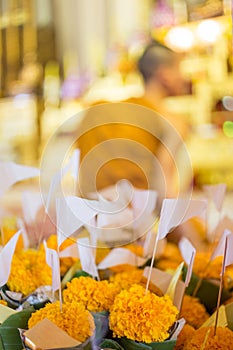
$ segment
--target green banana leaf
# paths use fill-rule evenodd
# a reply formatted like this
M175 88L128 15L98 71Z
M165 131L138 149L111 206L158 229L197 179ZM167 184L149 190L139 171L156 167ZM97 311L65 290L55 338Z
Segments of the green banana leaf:
M31 315L35 310L34 308L30 308L30 309L23 310L16 313L10 316L4 321L0 327L5 327L16 328L27 329L28 327L28 321Z
M32 307L31 309L23 310L10 316L4 321L0 327L0 350L22 350L23 346L22 342L18 328L26 329L28 326L28 320L33 312L35 311Z
M23 346L18 329L13 327L2 327L1 325L0 330L0 340L1 338L0 345L0 349L3 350L22 350L23 348Z
M0 338L0 350L4 350L5 349L4 346L1 335Z
M138 342L125 338L119 338L118 341L123 347L126 350L173 350L175 346L176 342L176 340L169 340L161 342L154 342L146 344L147 343Z
M102 349L106 348L116 350L124 350L124 348L119 344L115 341L110 339L104 339L100 345L101 350Z

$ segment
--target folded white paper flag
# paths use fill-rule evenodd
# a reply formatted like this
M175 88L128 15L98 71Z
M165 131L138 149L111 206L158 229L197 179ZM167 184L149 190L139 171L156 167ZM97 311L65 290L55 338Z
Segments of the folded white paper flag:
M75 258L79 258L78 248L76 243L73 244L67 247L61 251L59 253L59 257L61 258L70 257Z
M144 190L134 189L132 201L132 206L135 216L140 215L143 213L145 214L149 214L153 212L156 206L157 196L158 198L157 192L152 190Z
M24 224L24 222L21 218L17 218L17 226L21 232L22 233L24 249L27 249L28 248L30 244L28 234L26 228Z
M152 230L146 234L143 249L143 256L148 258L152 256L156 239L156 232L155 232ZM167 243L167 238L160 240L157 243L156 256L157 258L161 256L164 253L165 247Z
M95 205L93 209L94 201L96 206L97 201L88 200L78 197L72 196L68 196L70 197L58 198L56 200L56 206L57 224L58 246L59 247L65 239L72 235L74 232L86 224L88 224L93 217L97 214L95 207Z
M156 220L150 217L155 208L157 196L157 192L151 190L149 191L145 190L133 189L132 198L129 198L129 193L126 192L125 197L121 192L124 187L119 186L119 194L121 197L122 202L122 206L119 205L119 211L117 211L106 213L99 213L98 218L97 226L100 227L123 228L128 229L132 228L144 230L143 234L147 231L146 227L151 227L152 223ZM126 205L131 204L131 208ZM125 186L128 188L126 182ZM118 200L119 204L121 202Z
M226 236L226 252L225 261L223 262L223 266L222 273L224 273L226 267L233 264L233 234L231 233Z
M134 220L133 218L133 226L135 230L138 234L142 235L151 230L156 220L157 216L154 212L156 206L157 196L157 192L152 190L143 190L135 189L133 193L133 196L131 204L132 206Z
M61 282L60 279L60 264L58 252L55 250L47 247L47 245L46 241L44 241L44 245L46 254L46 263L51 267L52 271L52 291L54 292L58 290L59 290Z
M221 211L225 195L226 191L226 184L222 183L221 184L211 185L207 185L203 186L204 191L207 193L215 205L216 209L219 211Z
M93 248L90 246L90 242L88 238L81 238L77 241L79 252L80 260L82 268L82 270L94 277L98 277L98 273L93 252Z
M182 238L179 243L179 246L181 254L185 261L188 266L188 270L186 276L185 284L187 287L189 283L191 278L193 266L194 261L196 253L196 250L189 240L185 237L182 237Z
M28 224L30 224L34 222L36 218L36 216L40 208L42 207L43 203L42 196L40 192L23 191L22 196L22 208L25 222Z
M101 262L98 266L98 269L105 269L110 267L119 265L124 264L128 264L134 266L140 266L144 265L147 260L147 259L139 257L128 249L124 248L115 248L111 250L111 251Z
M208 238L210 242L219 241L224 233L225 230L227 229L232 232L233 232L233 220L227 215L223 215L223 216L219 221L217 225L214 229L214 230L208 233L207 231L207 238Z
M96 225L97 221L97 215L93 216L89 222L89 224L85 225L84 226L90 234L90 243L92 247L97 247L98 235L98 230Z
M226 238L230 233L231 235L231 231L227 229L225 229L220 239L219 240L217 245L212 254L210 259L211 261L215 259L215 258L219 256L223 256L224 254Z
M207 206L207 200L200 200L178 199L164 199L162 205L161 213L160 216L160 220L158 228L158 239L165 238L168 233L174 228L187 221L191 218L196 216L200 216L202 217L206 210Z
M119 182L114 185L109 186L99 190L96 192L90 193L89 196L92 199L105 200L114 201L120 201L126 205L130 203L132 199L132 195L133 189L132 185L126 180L120 180Z
M98 215L97 224L98 227L104 227L119 228L124 227L124 228L128 227L132 227L133 219L133 213L132 209L128 208L124 208L119 212L111 214L112 213L104 214L106 213L101 213Z
M212 260L218 256L224 256L222 267L221 275L223 275L225 271L225 268L230 265L233 264L233 233L230 231L226 229L223 234L220 240L211 257L211 261Z
M64 176L71 170L71 174L77 182L78 176L79 165L80 157L80 151L79 149L75 149L70 159L67 164L56 173L53 177L50 183L49 192L47 198L46 197L45 211L48 215L50 205L51 203L52 197L55 193L59 185L60 186L61 186L61 182Z
M73 234L77 230L83 226L88 226L93 218L97 215L113 215L122 209L122 201L91 200L73 196L67 196L62 198L57 198L56 203L57 226L58 242L59 247L65 239Z
M34 167L31 167L17 164L13 162L6 162L0 161L0 197L14 184L20 181L39 176L40 174L40 170Z
M1 287L7 283L10 273L11 268L11 264L14 253L18 239L21 233L21 231L18 231L7 243L3 248L0 253L0 287Z

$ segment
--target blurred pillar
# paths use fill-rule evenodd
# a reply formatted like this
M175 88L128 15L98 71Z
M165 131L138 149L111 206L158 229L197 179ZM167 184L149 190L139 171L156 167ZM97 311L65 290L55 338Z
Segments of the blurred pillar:
M150 12L153 0L70 0L66 1L62 0L53 0L53 5L54 21L56 33L56 43L59 60L62 62L65 54L70 54L77 55L78 63L80 70L88 70L92 69L95 73L99 73L105 64L106 54L109 47L115 44L124 46L129 44L135 37L136 33L149 32L150 23Z
M134 39L137 34L148 32L150 31L150 22L151 10L153 1L149 0L111 0L108 4L109 9L110 29L110 41L123 44L128 44Z
M101 69L101 65L104 57L107 45L106 0L71 0L67 1L61 0L54 0L53 3L55 29L56 31L56 39L57 51L59 59L62 63L65 54L77 55L79 69L83 71L87 70L90 71L90 69L96 72Z

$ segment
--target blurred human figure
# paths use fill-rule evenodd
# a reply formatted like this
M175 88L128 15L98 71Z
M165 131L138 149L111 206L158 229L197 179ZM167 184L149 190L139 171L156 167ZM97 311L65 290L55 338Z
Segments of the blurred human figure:
M172 127L167 130L163 140L163 145L159 148L161 163L165 171L166 179L170 195L175 196L181 190L185 191L191 184L192 178L188 167L187 173L184 166L182 173L177 174L177 166L179 161L182 161L182 153L186 151L183 142L185 142L190 133L191 128L188 122L180 115L167 109L166 104L166 98L183 95L191 94L191 82L184 77L181 71L181 62L183 58L183 54L175 52L163 45L153 40L145 49L138 61L137 65L144 84L144 92L142 96L129 98L126 102L138 104L154 110L169 122ZM177 175L182 177L183 184L181 189ZM176 130L180 138L174 135ZM169 154L171 149L173 152L173 157Z
M116 184L123 179L127 179L135 188L156 188L158 181L158 173L160 170L160 177L163 176L159 167L159 162L157 158L158 149L160 146L160 141L163 137L163 132L162 119L153 111L142 106L124 102L120 103L105 103L94 106L87 110L81 123L77 131L77 142L76 146L81 150L81 163L79 173L80 187L80 191L83 196L88 196L88 194Z
M145 48L145 49L138 61L138 69L142 77L144 85L144 92L142 96L128 99L127 102L139 104L155 110L169 120L172 124L175 127L182 137L186 137L189 131L189 127L187 123L181 120L180 116L167 110L164 102L167 97L190 94L191 90L190 81L186 80L182 74L180 67L182 55L171 50L167 47L154 41Z
M181 76L179 69L180 57L163 45L151 44L145 50L138 62L138 66L145 83L145 92L142 97L130 99L121 103L101 103L87 110L77 133L77 146L81 152L80 185L80 191L83 196L115 184L122 179L127 179L135 187L145 189L153 189L159 192L160 197L175 197L180 191L179 175L176 168L176 152L182 144L187 131L186 125L172 118L165 113L162 102L163 98L185 93L187 84Z

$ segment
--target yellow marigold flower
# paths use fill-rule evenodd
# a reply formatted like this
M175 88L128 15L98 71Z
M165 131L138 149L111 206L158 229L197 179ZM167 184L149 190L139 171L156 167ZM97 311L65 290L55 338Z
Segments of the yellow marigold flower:
M162 259L166 259L176 261L179 265L183 260L182 256L178 247L175 243L169 242L167 242L165 246L164 250L161 256Z
M142 257L143 255L143 246L140 245L135 243L133 243L123 246L123 248L128 249L132 252L138 256Z
M209 332L207 340L205 346L205 350L209 349L214 350L232 350L233 338L233 333L229 328L225 327L217 327L216 334L215 336L214 333L214 327L202 327L204 328L200 328L194 332L190 339L185 343L183 350L190 350L201 349L203 343L204 343L207 333L208 332Z
M222 258L221 256L217 257L212 261L210 261L210 254L202 252L198 252L195 257L193 268L193 272L202 278L210 278L219 279L220 273L221 273L222 263Z
M176 269L180 264L183 260L183 259L180 252L178 247L175 243L169 242L167 242L165 246L164 250L162 254L159 258L158 262L156 263L156 267L164 271L171 270L176 270Z
M198 328L209 318L209 315L205 308L206 307L202 304L201 304L198 298L187 295L185 295L183 299L183 301L181 311L181 317L184 317L188 324L192 326L197 329Z
M66 303L62 304L62 313L60 307L60 302L58 301L54 303L48 303L45 307L38 310L32 314L28 322L29 329L45 318L48 319L66 332L72 337L78 341L83 342L93 335L95 327L94 322L93 316L85 309L83 305L76 302Z
M4 300L0 299L0 304L6 306L7 306L7 302Z
M5 245L13 236L18 230L17 222L17 218L15 216L11 216L9 217L5 217L2 219L1 232L1 238L0 243L3 245ZM15 251L19 251L23 249L24 247L23 238L21 234L16 245L16 247Z
M183 348L186 343L191 337L195 331L195 330L191 325L187 324L185 324L178 336L175 346L174 350L183 350Z
M119 287L112 283L110 283L106 280L100 281L96 281L90 277L86 277L80 276L82 277L72 279L72 281L67 283L67 288L63 292L63 298L65 302L69 302L73 301L80 302L90 311L96 312L103 311L108 311L112 305L115 297L119 291Z
M223 257L221 256L216 257L215 259L211 261L210 259L211 255L210 253L198 252L196 255L193 268L193 272L201 278L206 279L215 279L219 280L222 267L222 261ZM233 265L229 265L226 269L224 276L224 287L228 289L231 289L233 285Z
M171 259L159 259L157 263L156 264L156 268L157 268L163 271L172 271L176 270L179 265L181 264L176 261Z
M52 281L52 276L51 269L46 263L45 257L45 253L40 250L39 251L32 249L27 249L27 250L16 252L13 257L11 267L11 272L7 284L10 290L16 292L21 292L24 296L29 294L39 287L43 285L51 285Z
M127 289L131 287L133 283L134 284L140 284L143 275L143 271L144 270L135 268L134 270L130 271L126 271L118 273L112 276L110 276L110 282L112 282L118 285L120 289Z
M178 314L178 310L172 303L170 297L166 295L162 297L160 297L149 291L147 293L145 288L140 285L135 284L128 290L122 290L116 297L112 307L110 310L110 315L109 319L110 323L110 328L113 332L113 337L125 337L129 339L141 342L150 343L156 341L162 342L169 337L169 330L174 323Z
M108 247L100 246L101 247L97 247L96 250L96 263L97 265L109 254L110 250Z
M228 267L227 265L224 275L224 285L228 290L229 288L229 290L233 288L233 265L229 265Z
M143 276L143 271L144 270L135 268L134 270L130 271L126 271L118 273L112 276L110 276L109 280L119 286L120 289L128 289L134 284L139 284L145 287L146 287L147 282L147 278ZM150 282L149 285L149 290L158 295L161 296L163 295L162 291L155 285L154 284Z
M110 266L110 270L116 273L118 273L126 271L134 271L136 267L129 264L120 264L122 265L118 265L111 267ZM135 243L131 243L122 247L129 250L138 256L141 257L143 256L143 247Z
M46 240L48 248L57 250L57 235L55 234L51 234L47 240ZM60 248L61 252L63 250L69 246L75 243L75 241L69 238L68 238L61 244ZM43 248L44 246L45 245L41 244L40 248Z

